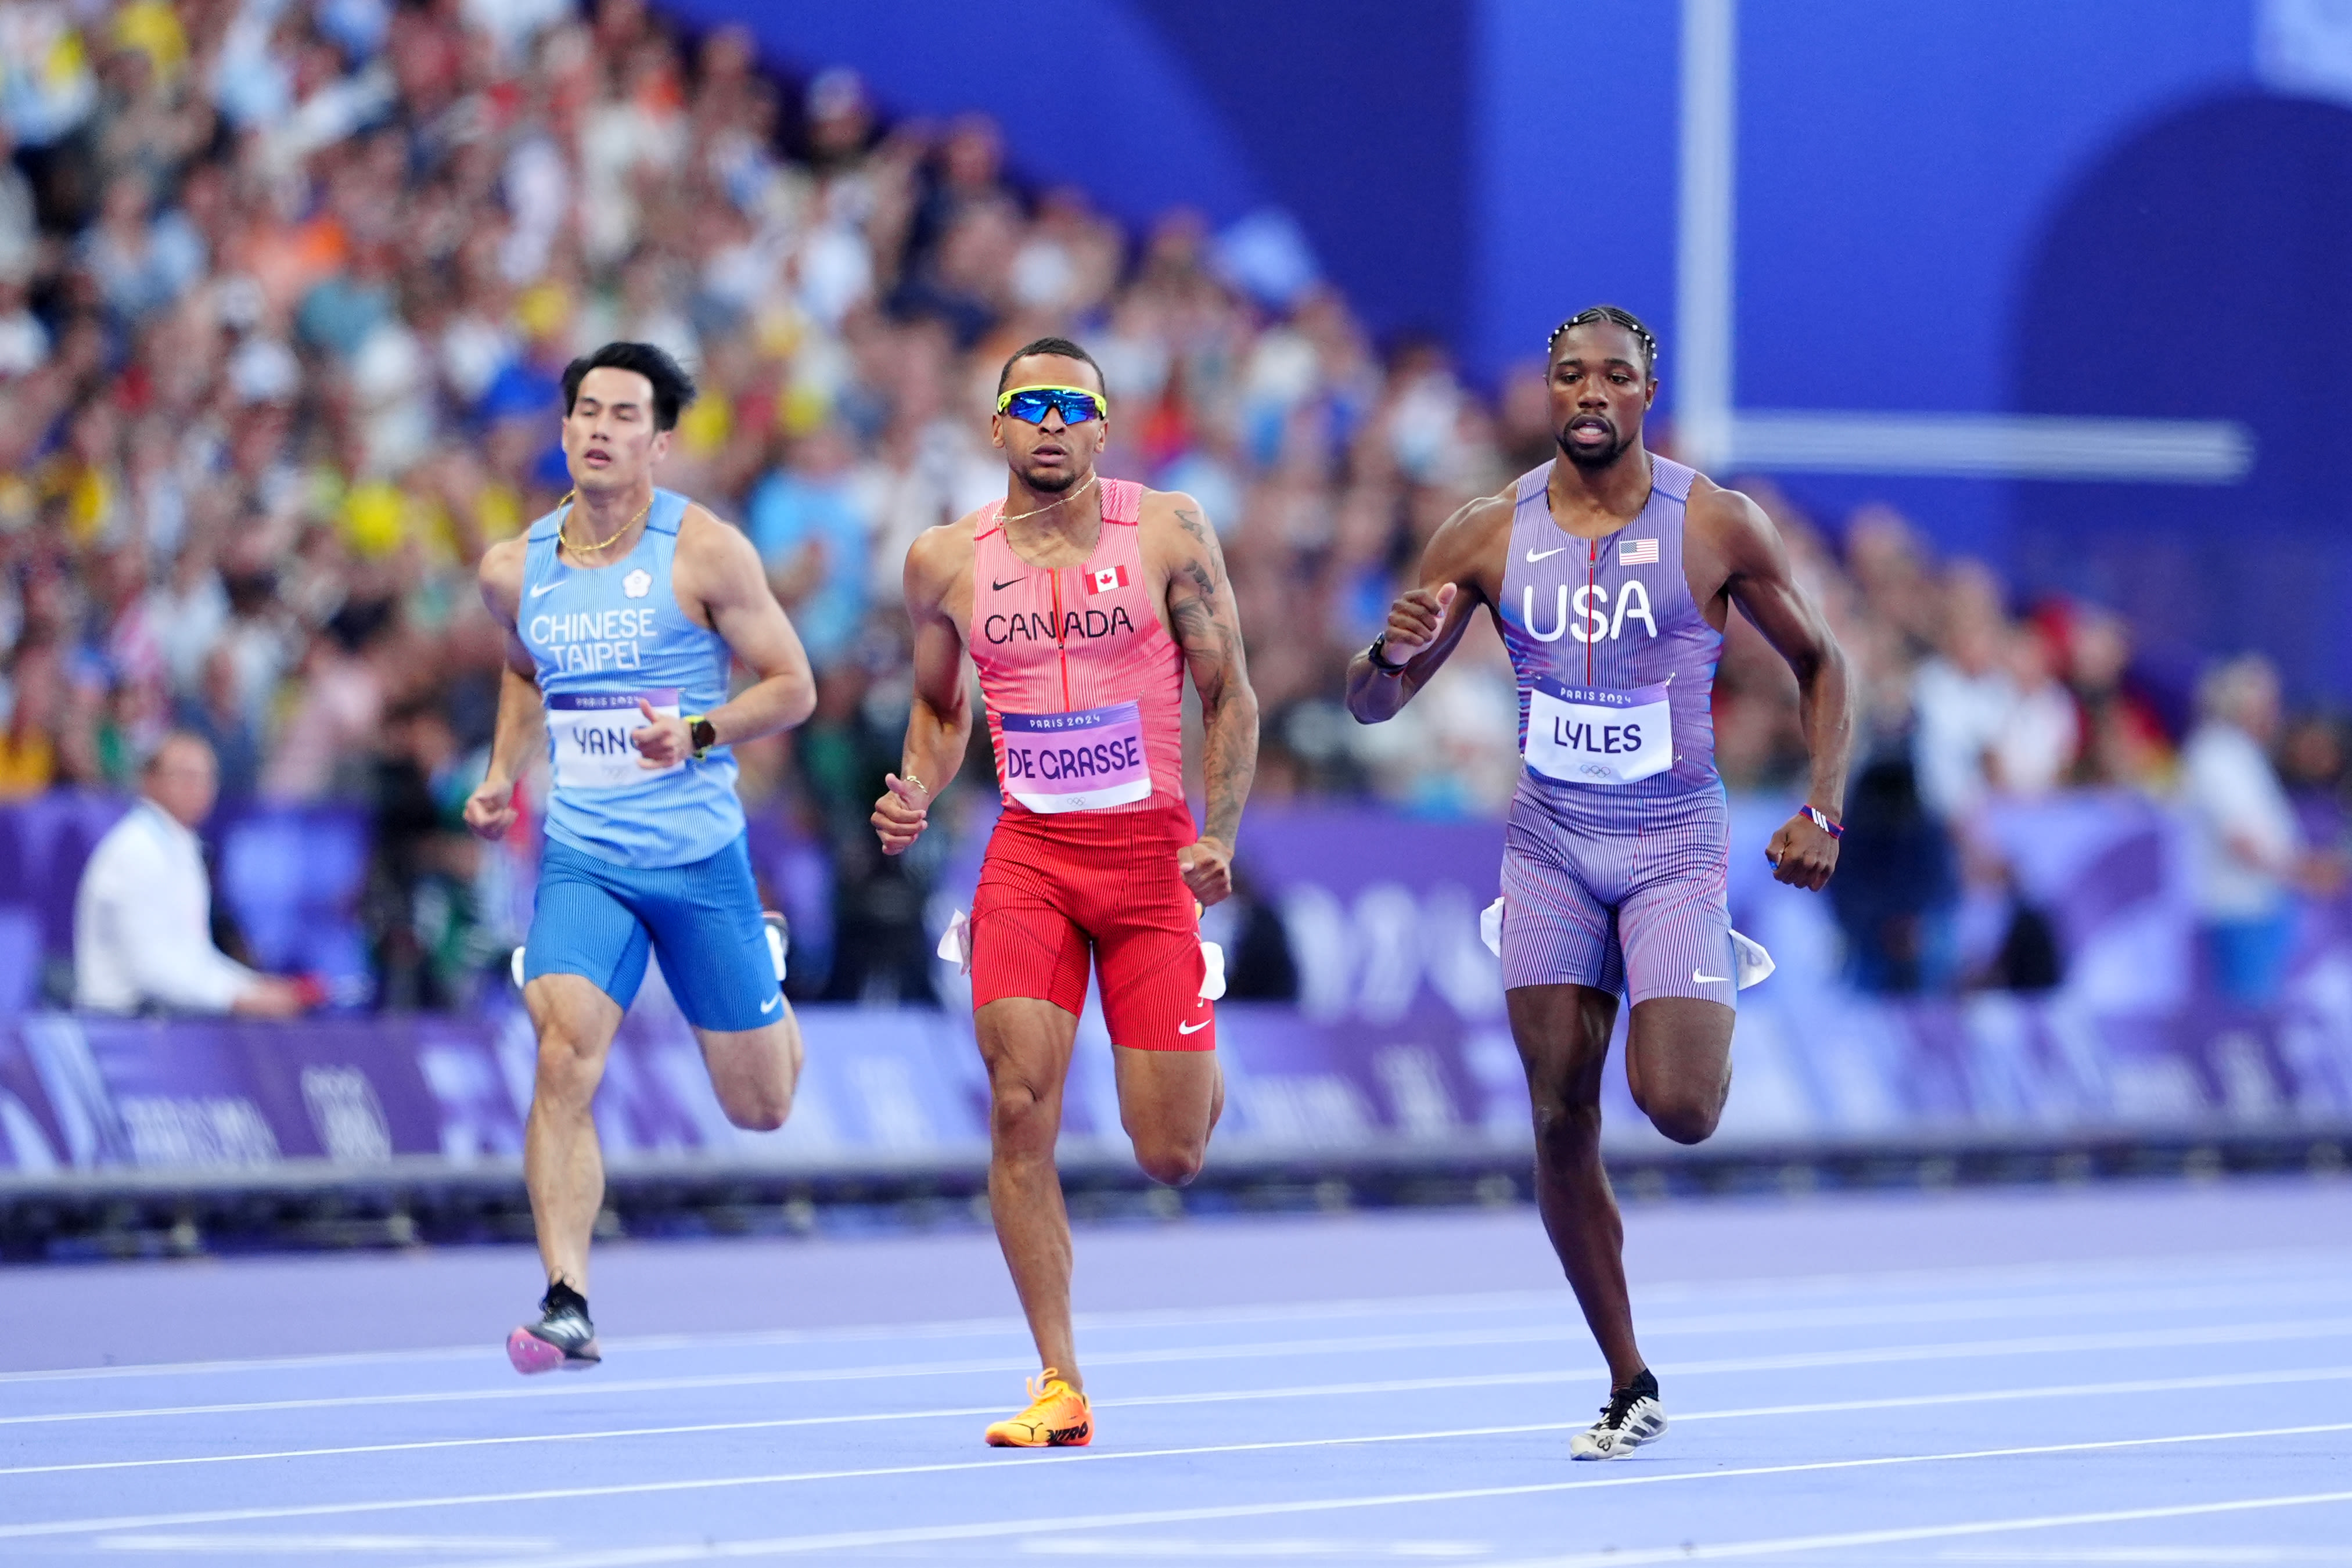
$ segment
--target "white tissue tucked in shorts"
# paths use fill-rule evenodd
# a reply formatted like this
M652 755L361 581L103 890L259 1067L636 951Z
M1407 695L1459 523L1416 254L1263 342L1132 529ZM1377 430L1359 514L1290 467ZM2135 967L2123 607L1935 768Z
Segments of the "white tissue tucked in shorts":
M1730 933L1734 952L1735 973L1738 989L1745 990L1763 981L1774 972L1776 965L1769 952L1760 944L1734 930Z
M1200 997L1212 1001L1221 999L1226 989L1224 955L1219 943L1203 940L1200 943L1204 967L1204 975L1199 992Z
M938 958L957 964L961 973L970 973L971 952L969 921L965 911L957 911L935 948ZM1204 941L1200 942L1205 973L1198 994L1212 1002L1222 998L1226 989L1224 956L1219 943Z
M1762 945L1734 930L1729 933L1733 948L1737 989L1745 990L1761 982L1774 972L1776 963ZM1480 918L1480 934L1483 943L1499 958L1504 902L1499 897L1482 911Z
M971 967L971 942L968 919L965 911L958 910L943 933L936 948L937 957L957 965L960 973L968 974Z

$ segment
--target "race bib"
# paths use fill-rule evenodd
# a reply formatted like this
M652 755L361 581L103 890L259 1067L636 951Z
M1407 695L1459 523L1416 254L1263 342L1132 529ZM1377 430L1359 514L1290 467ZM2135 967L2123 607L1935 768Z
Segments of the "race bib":
M1560 783L1612 786L1633 783L1668 770L1674 761L1671 720L1666 684L1660 683L1623 692L1572 689L1539 677L1529 687L1525 762L1537 773Z
M1097 809L1147 800L1152 788L1145 754L1139 705L1133 701L1082 711L1034 715L1001 713L1003 784L1015 801L1035 813L1051 814Z
M635 693L553 694L546 699L546 714L551 746L553 780L558 790L605 790L630 786L683 767L682 762L660 768L646 768L629 737L647 722L637 706L640 697L663 717L680 716L679 691L674 688Z

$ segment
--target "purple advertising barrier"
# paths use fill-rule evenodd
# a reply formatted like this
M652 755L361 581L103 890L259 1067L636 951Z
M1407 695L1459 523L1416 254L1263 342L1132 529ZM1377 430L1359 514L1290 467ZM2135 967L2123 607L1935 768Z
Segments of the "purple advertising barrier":
M469 1156L488 1148L520 1152L513 1116L484 1121L490 1106L469 1100L449 1062L481 1053L483 1030L478 1025L422 1019L327 1021L291 1026L263 1023L100 1019L43 1014L23 1020L14 1034L45 1090L58 1163L74 1167L232 1168L311 1158L342 1165L377 1165L397 1155Z
M16 1026L0 1017L0 1171L37 1175L53 1173L66 1162L61 1152L68 1147L66 1132L52 1104L47 1087Z
M98 1019L44 1013L0 1023L0 1171L32 1177L67 1170L236 1171L302 1161L356 1171L423 1157L455 1166L520 1161L537 1052L527 1017L513 1008L486 1019L415 1017L284 1023ZM984 1157L986 1096L967 1025L939 1012L813 1008L802 1015L810 1054L790 1125L779 1133L747 1132L730 1124L712 1090L696 1040L656 984L622 1026L594 1108L601 1142L616 1170L635 1160L688 1156L803 1167L845 1162L932 1162Z
M1858 994L1843 981L1840 940L1825 900L1773 883L1760 854L1787 802L1734 802L1731 898L1735 924L1772 949L1779 972L1740 998L1733 1091L1717 1142L1729 1146L2352 1126L2352 901L2312 905L2284 999L2258 1014L2231 1009L2200 987L2179 826L2156 804L2113 795L2013 807L1985 827L2023 896L2048 912L2066 953L2065 981L2054 993L1902 999ZM1256 897L1279 912L1299 981L1297 1004L1221 1004L1218 1045L1230 1089L1220 1154L1279 1158L1524 1150L1529 1135L1525 1083L1505 1017L1497 964L1477 938L1477 914L1496 889L1498 825L1423 821L1356 809L1289 809L1253 815L1244 868ZM41 1013L0 1022L0 1168L26 1178L62 1169L221 1169L296 1160L355 1170L393 1158L509 1163L518 1157L536 1059L531 1030L510 997L480 1019L385 1018L284 1024L96 1020ZM807 1169L971 1163L984 1153L989 1098L970 1030L968 982L940 964L945 1009L802 1008L809 1058L791 1124L776 1134L734 1129L715 1100L697 1046L655 974L623 1027L595 1111L614 1166L685 1157ZM1064 1149L1073 1157L1125 1158L1108 1035L1090 999L1066 1102ZM1604 1076L1605 1135L1619 1151L1664 1149L1626 1090L1621 1057ZM2009 895L1979 893L1959 926L1998 937ZM1234 941L1231 904L1203 920L1211 940ZM961 906L951 890L933 901L937 925Z

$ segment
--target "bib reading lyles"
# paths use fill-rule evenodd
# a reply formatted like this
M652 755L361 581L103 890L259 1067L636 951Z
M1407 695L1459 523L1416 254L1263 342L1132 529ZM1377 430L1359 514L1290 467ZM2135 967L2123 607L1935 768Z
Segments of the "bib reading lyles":
M1524 759L1531 771L1559 783L1615 786L1633 783L1666 771L1674 763L1671 714L1665 682L1621 692L1571 688L1538 676L1530 683Z
M1020 805L1036 813L1052 814L1097 809L1144 801L1152 793L1139 702L1130 701L1091 710L1035 715L1006 712L998 715L1003 745L1002 773L1005 788Z
M635 693L565 693L550 695L545 701L555 786L562 790L619 789L684 767L682 762L657 768L646 767L629 736L646 723L638 705L641 697L662 718L680 717L679 693L675 688Z

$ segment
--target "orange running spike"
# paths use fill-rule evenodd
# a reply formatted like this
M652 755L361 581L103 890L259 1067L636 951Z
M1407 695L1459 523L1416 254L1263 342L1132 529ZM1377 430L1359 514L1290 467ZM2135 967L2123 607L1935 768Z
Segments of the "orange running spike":
M1040 1377L1026 1384L1032 1403L1018 1415L989 1426L984 1436L988 1445L996 1447L1032 1447L1088 1446L1092 1437L1091 1409L1085 1396L1059 1377L1055 1370L1048 1367Z

